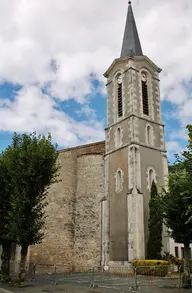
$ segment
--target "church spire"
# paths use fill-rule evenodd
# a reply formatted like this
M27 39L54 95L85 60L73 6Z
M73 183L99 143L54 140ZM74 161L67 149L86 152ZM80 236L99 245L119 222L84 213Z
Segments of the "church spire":
M129 5L128 10L126 23L124 35L122 48L121 53L121 58L127 57L130 56L143 56L143 54L136 25L135 21L131 4L131 1L128 1Z

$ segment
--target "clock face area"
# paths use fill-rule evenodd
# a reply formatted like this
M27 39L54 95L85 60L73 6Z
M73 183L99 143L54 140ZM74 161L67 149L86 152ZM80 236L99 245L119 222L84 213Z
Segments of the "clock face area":
M146 82L147 80L147 76L145 72L142 72L141 76L142 80L142 81Z

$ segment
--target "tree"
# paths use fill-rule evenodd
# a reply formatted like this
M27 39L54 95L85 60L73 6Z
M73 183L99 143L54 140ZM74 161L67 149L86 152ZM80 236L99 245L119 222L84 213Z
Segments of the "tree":
M192 221L190 221L191 216L192 198L192 126L188 124L187 129L188 129L189 143L186 150L180 156L176 155L176 161L168 177L167 189L163 191L162 198L161 196L158 200L162 209L165 224L169 230L170 236L178 243L184 244L184 266L183 283L183 287L187 288L191 288L190 272L191 262L190 264L191 253L190 248L190 244L192 240Z
M158 194L156 185L154 181L152 182L151 193L151 198L149 204L149 222L148 226L149 232L149 236L147 246L147 259L161 259L162 239L162 235L163 227L162 229L163 220L161 210L159 207L158 201L156 200L159 196Z
M169 230L170 236L178 243L184 243L184 272L183 287L191 287L190 274L190 255L191 257L190 248L190 244L192 237L192 223L186 224L188 217L187 213L189 204L191 199L189 198L187 189L189 184L189 177L187 172L184 169L182 172L178 172L178 171L173 174L169 174L168 186L168 190L164 191L164 195L162 198L163 203L162 205L164 213L163 216L165 220L165 224Z
M2 245L2 252L1 256L2 262L1 269L1 273L4 277L4 280L9 280L10 278L10 272L9 261L11 257L11 250L12 242L14 241L12 236L10 233L10 224L9 213L11 210L11 203L10 180L10 176L9 176L7 168L2 156L0 158L0 245Z
M29 246L40 243L44 236L44 230L45 216L44 209L47 203L46 200L48 190L52 183L57 181L59 166L57 162L58 154L56 147L51 142L51 134L47 138L41 135L37 136L36 133L19 135L15 133L13 137L12 144L3 152L2 156L4 159L10 180L11 192L11 208L9 212L9 233L16 243L21 246L21 253L20 272L19 276L21 281L23 281L25 277L25 268L26 258Z
M187 214L188 216L188 221L191 221L192 217L192 180L192 125L188 125L187 127L188 131L188 143L187 148L182 154L182 158L179 158L179 155L177 159L181 165L182 163L184 168L188 174L189 184L188 194L189 198L189 205Z

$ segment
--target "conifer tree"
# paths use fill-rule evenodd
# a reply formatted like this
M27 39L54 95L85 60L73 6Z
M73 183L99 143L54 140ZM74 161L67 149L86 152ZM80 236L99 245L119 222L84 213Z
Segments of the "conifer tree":
M149 235L147 247L147 258L150 259L161 259L162 239L163 222L162 213L158 203L157 199L159 196L158 194L156 185L154 181L152 182L151 193L151 198L149 204L149 224L148 222Z

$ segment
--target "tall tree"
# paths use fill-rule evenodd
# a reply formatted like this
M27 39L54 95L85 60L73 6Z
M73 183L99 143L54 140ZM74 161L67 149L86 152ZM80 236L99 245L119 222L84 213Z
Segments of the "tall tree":
M173 174L169 174L168 190L164 192L164 196L162 197L163 203L163 207L165 223L168 228L170 232L170 236L178 243L184 243L184 272L183 287L191 287L190 274L190 255L191 257L190 248L190 244L192 237L192 224L190 221L187 225L188 216L187 213L189 205L191 200L188 194L187 189L189 185L189 177L187 172L184 169L182 172L178 172L178 171Z
M148 222L149 236L147 246L147 259L161 259L162 241L162 233L163 227L162 229L163 220L161 210L158 203L157 199L159 196L157 191L157 187L154 181L152 182L151 191L151 198L149 204L149 224Z
M162 208L163 216L166 225L170 232L170 236L178 243L184 243L184 266L183 283L183 287L187 288L191 288L190 271L190 259L191 257L190 244L192 240L192 221L190 221L191 214L192 200L192 125L187 126L189 138L189 143L187 147L187 150L183 152L181 156L176 155L176 161L174 167L168 177L168 184L167 189L163 192L162 196L157 200Z
M192 217L192 125L188 125L187 127L188 131L188 144L186 149L182 154L182 158L179 158L179 156L177 156L177 161L179 161L179 164L183 164L184 169L185 169L188 175L189 183L188 181L189 187L188 191L189 203L190 201L189 205L187 215L188 213L188 221L191 221Z
M10 225L9 232L13 239L15 239L17 244L21 246L20 281L24 280L25 274L25 266L28 247L41 242L44 236L44 226L45 218L44 209L46 205L46 199L50 185L57 181L59 166L57 162L58 154L56 147L51 142L51 134L47 138L41 135L37 136L36 133L19 135L15 133L13 137L12 143L5 151L2 155L6 164L7 171L9 175L12 193L11 198L11 209L9 212L9 217Z
M11 202L10 177L8 173L7 167L4 160L2 156L0 156L0 245L2 245L2 252L1 256L2 262L1 269L1 273L3 276L4 280L9 280L10 276L10 272L9 261L11 257L11 246L14 241L13 237L10 232L10 221L9 214L11 211Z

